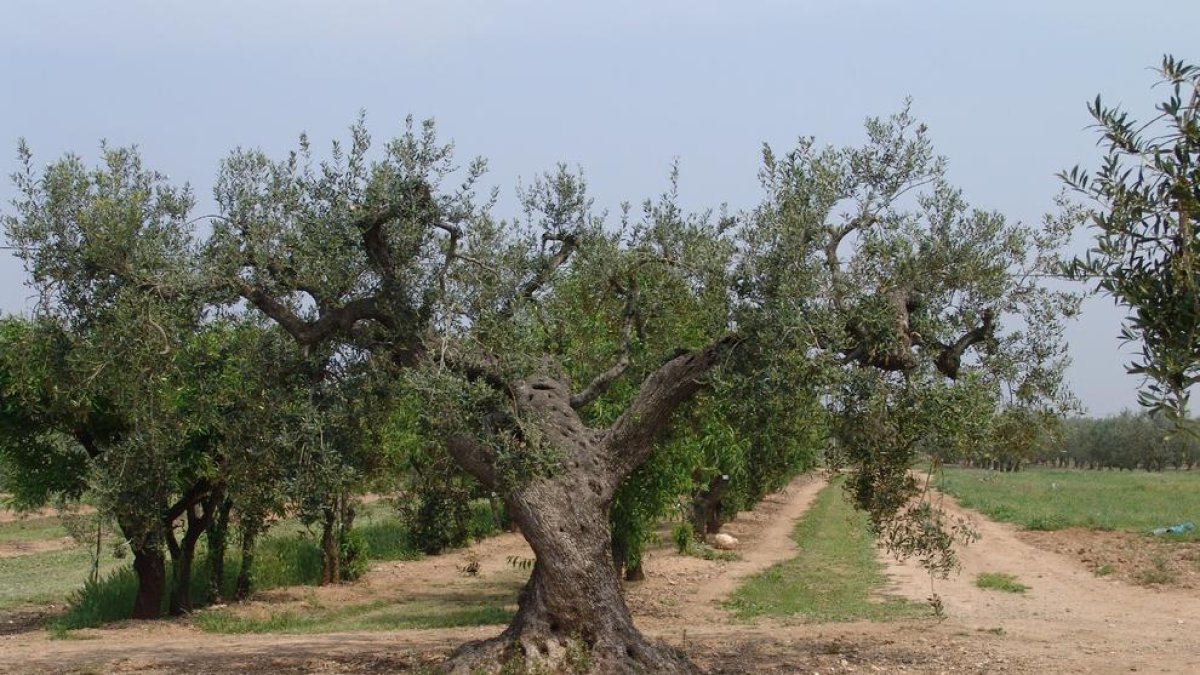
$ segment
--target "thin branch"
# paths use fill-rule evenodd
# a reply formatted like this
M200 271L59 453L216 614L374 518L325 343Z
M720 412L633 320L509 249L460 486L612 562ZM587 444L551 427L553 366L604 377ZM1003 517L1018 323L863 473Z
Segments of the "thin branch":
M531 300L534 296L549 280L554 273L568 261L573 253L578 249L579 243L578 237L574 234L554 235L548 233L543 235L543 242L559 241L560 245L553 255L543 260L542 264L532 277L521 288L516 296L506 304L501 313L506 316L511 314L515 309L516 299Z
M609 368L598 375L580 392L570 397L571 408L579 409L589 404L606 391L613 382L627 371L632 362L632 351L635 335L641 322L637 304L638 290L635 276L624 290L625 301L624 316L624 324L622 330L622 341L617 361Z

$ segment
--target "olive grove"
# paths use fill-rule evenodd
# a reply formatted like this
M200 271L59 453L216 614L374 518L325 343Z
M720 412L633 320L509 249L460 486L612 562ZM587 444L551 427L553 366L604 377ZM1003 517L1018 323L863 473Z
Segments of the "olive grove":
M822 147L807 137L785 152L763 147L761 203L749 210L687 210L680 204L675 171L662 194L611 215L594 207L582 174L560 166L519 189L520 214L499 219L481 159L459 165L431 122L409 123L398 137L377 145L360 119L345 142L320 153L305 139L283 159L253 149L232 152L219 169L209 231L197 232L189 192L141 170L133 151L119 151L137 170L86 169L71 157L37 175L27 160L20 198L4 224L46 300L32 320L53 325L70 371L41 380L7 415L54 410L21 448L57 435L80 444L63 469L114 495L109 508L159 556L176 515L206 523L226 497L243 517L261 518L283 500L264 476L315 494L288 497L334 533L367 473L437 468L450 490L466 476L497 497L537 555L516 616L501 636L461 647L446 667L472 673L514 662L555 669L569 662L596 672L692 672L687 657L641 636L622 597L621 573L636 579L648 531L673 507L731 476L727 510L747 506L820 460L852 469L848 490L887 544L943 570L952 565L954 528L924 501L908 469L923 451L963 452L1017 426L1005 420L1055 417L1072 405L1063 383L1062 323L1078 309L1077 297L1041 286L1074 222L1074 210L1032 227L971 207L949 181L924 127L907 110L868 122L861 147ZM130 480L100 470L136 451L138 464L162 472ZM26 357L0 367L0 387L21 387ZM295 455L315 456L330 458L306 480ZM403 435L405 460L370 450ZM54 340L20 340L21 348L51 349ZM70 406L42 403L67 391ZM104 368L92 348L118 366Z

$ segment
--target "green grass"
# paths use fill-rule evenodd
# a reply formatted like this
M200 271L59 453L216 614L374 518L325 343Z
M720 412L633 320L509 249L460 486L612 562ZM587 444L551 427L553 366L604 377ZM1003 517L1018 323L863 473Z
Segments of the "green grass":
M937 486L957 498L963 506L979 510L992 519L1016 524L1031 530L1054 530L1070 527L1081 527L1100 530L1124 530L1145 532L1153 528L1188 521L1200 523L1200 472L1122 472L1034 468L1008 473L971 469L947 468ZM1198 540L1200 531L1168 537L1177 540Z
M975 583L980 589L995 590L1011 593L1023 593L1029 589L1028 586L1018 581L1016 576L1010 574L998 572L985 572L977 575Z
M737 590L727 605L740 619L758 616L795 617L821 622L865 619L884 620L922 615L929 611L925 606L899 598L882 596L880 592L887 580L864 514L853 509L846 499L840 480L824 488L813 505L798 523L793 535L802 550L797 557L776 565L753 577Z
M514 616L516 596L525 576L516 572L499 581L480 581L468 592L431 593L419 596L369 602L327 609L314 601L299 609L290 609L271 613L264 617L245 616L240 612L226 608L201 611L194 616L194 623L206 632L229 634L256 633L311 633L357 631L377 631L505 624Z
M318 543L319 533L303 526L299 521L291 519L276 523L258 545L252 579L255 590L317 584L320 578L322 556ZM59 633L72 629L95 626L129 617L136 589L136 581L130 568L116 568L96 584L83 585L82 577L67 585L59 585L40 597L60 600L74 589L67 614L52 621L52 629ZM414 559L421 556L390 504L384 500L361 506L355 529L367 543L369 560L377 561ZM426 612L417 608L403 615L391 617L385 612L375 612L360 622L377 621L384 628L453 625L473 625L491 622L502 613L493 605L469 606L463 611ZM197 554L190 593L195 607L202 607L207 600L209 567L202 539ZM490 507L485 500L477 500L472 506L472 537L481 538L494 532ZM280 625L302 627L312 622L315 630L337 630L321 626L348 626L344 617L279 617ZM240 558L234 545L227 554L222 591L226 597L232 596ZM25 592L19 580L15 585L18 595ZM169 581L164 603L170 594ZM279 627L262 630L285 630ZM227 619L234 624L240 619ZM168 580L171 574L168 561Z
M87 548L74 548L63 550L0 558L0 610L10 610L23 607L63 604L72 593L83 586L89 574L91 559ZM130 557L119 560L111 556L110 548L106 546L102 552L100 573L103 577L116 570L129 567Z
M0 544L53 539L57 540L68 536L68 533L57 516L39 516L0 523Z

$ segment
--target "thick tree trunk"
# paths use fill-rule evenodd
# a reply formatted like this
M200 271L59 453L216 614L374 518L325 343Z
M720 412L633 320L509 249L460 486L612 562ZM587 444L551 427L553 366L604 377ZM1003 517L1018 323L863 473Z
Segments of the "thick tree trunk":
M159 619L162 614L162 605L166 584L166 572L165 557L160 545L143 545L133 550L134 559L133 566L138 582L132 613L133 619Z
M572 406L570 390L559 378L547 377L516 383L512 388L514 408L528 422L535 419L543 440L564 453L563 463L552 476L535 478L525 485L509 489L506 499L509 512L537 556L531 577L520 595L518 613L504 633L492 640L464 645L446 665L452 673L510 672L514 666L536 672L643 673L698 673L686 655L648 640L634 625L623 595L614 559L609 514L615 490L630 473L645 461L671 413L701 387L701 378L733 341L727 338L703 350L677 355L645 380L629 409L607 430L587 429ZM454 438L447 447L460 464L490 487L498 484L495 455L487 445L465 438Z
M576 462L579 467L550 479L540 480L508 498L510 512L537 557L530 579L519 596L517 615L502 635L493 640L465 645L453 658L451 671L464 673L491 672L515 661L532 671L543 668L552 673L561 668L573 672L612 673L691 673L697 671L687 658L668 647L652 643L636 629L623 597L619 578L613 563L608 509L616 486L612 480L600 480L582 466L593 467L592 462Z
M208 601L215 604L221 601L222 597L225 572L225 558L228 546L229 520L232 507L232 499L221 499L214 517L210 523L207 532L207 537L209 568L209 584Z

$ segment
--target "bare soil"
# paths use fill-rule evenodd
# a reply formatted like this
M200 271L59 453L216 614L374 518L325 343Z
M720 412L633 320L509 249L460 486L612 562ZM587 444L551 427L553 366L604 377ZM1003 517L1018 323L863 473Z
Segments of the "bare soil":
M740 539L740 561L708 561L676 554L668 542L652 547L646 562L647 581L627 585L627 599L641 630L687 651L703 667L714 673L1190 673L1200 672L1200 594L1192 584L1150 588L1125 582L1120 571L1097 577L1082 534L1071 530L1056 544L1055 533L1025 533L966 512L947 498L946 508L972 517L984 538L962 552L963 573L935 585L948 617L880 623L811 624L795 621L735 622L719 604L743 579L795 554L792 527L825 482L821 476L803 476L723 528ZM393 673L432 665L463 641L494 636L501 626L307 635L212 635L184 621L132 622L77 633L76 639L54 640L42 630L0 636L0 673L226 673L250 670L265 673ZM416 561L377 564L361 583L318 589L288 589L265 593L235 611L251 614L382 600L468 597L515 591L525 574L508 560L532 555L520 536L509 534L487 539L466 550ZM918 600L931 596L930 580L916 564L889 564L894 583L888 592ZM988 571L1012 573L1031 588L1021 595L976 588L975 575ZM479 574L471 577L462 571L470 561L479 562ZM1107 537L1101 546L1124 546L1122 539Z
M62 537L51 539L42 539L0 542L0 558L12 557L68 549L77 547L78 543L70 537Z

